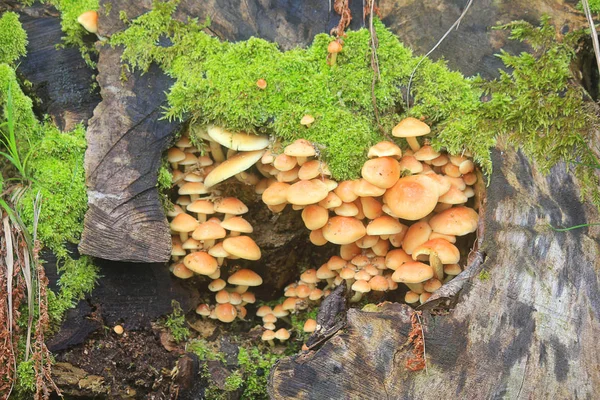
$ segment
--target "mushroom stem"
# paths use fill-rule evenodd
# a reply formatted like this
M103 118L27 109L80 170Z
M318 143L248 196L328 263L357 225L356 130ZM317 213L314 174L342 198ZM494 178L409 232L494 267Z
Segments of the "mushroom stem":
M173 170L177 170L179 166L179 164L175 162L171 163L171 165Z
M337 54L338 53L330 53L331 56L330 61L330 65L332 66L336 64Z
M359 302L362 298L362 293L357 291L352 297L349 301L350 303L354 303Z
M424 292L423 284L421 283L405 283L405 285L409 287L410 290L418 294L420 294Z
M231 237L235 237L240 235L242 233L235 231L231 231L229 236Z
M180 238L182 243L188 240L189 236L189 233L187 232L180 232Z
M269 338L268 342L272 348L273 347L275 346L274 340L270 339Z
M248 290L249 286L239 285L235 288L235 290L234 291L241 294L245 293Z
M443 265L440 260L437 254L438 253L436 253L432 251L429 256L429 258L430 264L433 269L434 275L435 278L441 281L443 281L443 276L444 274L443 269Z
M206 222L207 218L207 214L197 213L197 218L200 223L202 223Z
M234 216L236 215L232 214L228 214L226 213L224 217L223 221L228 220L228 219L233 217Z
M410 147L413 151L418 151L421 147L416 138L417 137L406 137L407 142Z
M207 250L214 246L215 242L215 240L214 239L210 239L208 240L204 240L203 243L203 249Z

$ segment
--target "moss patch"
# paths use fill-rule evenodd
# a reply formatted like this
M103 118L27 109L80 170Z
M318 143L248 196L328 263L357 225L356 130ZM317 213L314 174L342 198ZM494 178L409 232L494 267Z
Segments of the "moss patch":
M438 149L444 147L453 155L468 150L487 174L491 171L490 150L501 136L511 145L522 148L545 173L558 162L564 161L573 166L583 185L583 196L600 206L597 175L591 166L598 165L597 157L589 150L589 131L598 118L583 99L583 89L571 83L570 65L575 55L575 43L585 34L581 31L566 35L562 42L557 42L554 27L546 17L538 28L522 21L501 27L512 31L512 39L530 42L536 53L515 55L501 53L500 58L512 73L503 72L499 79L489 82L476 78L470 79L448 69L443 61L435 62L415 56L378 20L374 24L379 43L377 51L381 75L374 84L371 62L370 32L364 29L348 32L335 66L328 66L326 48L332 37L318 34L309 48L281 52L276 44L255 38L236 43L222 42L202 31L205 26L194 19L184 23L171 19L178 1L155 2L153 10L131 22L128 29L111 37L111 45L125 47L122 60L132 67L145 71L153 61L176 80L167 96L169 104L165 117L182 120L189 119L199 124L216 123L234 130L272 134L286 141L304 137L318 145L336 180L358 178L368 147L382 138L377 125L373 103L375 97L382 127L387 132L405 116L421 117L432 126L431 143ZM312 114L316 120L308 129L298 123L304 114ZM412 81L410 105L404 95L412 72L422 59ZM257 79L265 79L268 85L264 91L255 86ZM492 100L484 103L480 100L484 94Z
M5 63L10 64L26 54L27 36L19 21L18 15L13 12L4 12L0 19L0 63Z
M135 68L146 70L153 61L177 80L168 94L169 108L166 114L167 118L192 119L199 123L218 123L234 130L269 133L288 141L303 137L318 145L335 178L346 179L357 177L369 146L382 138L376 123L371 88L374 73L370 64L370 33L364 29L349 33L344 40L344 48L333 67L327 64L327 45L333 39L327 35L317 35L309 48L281 52L276 44L255 38L236 43L222 42L203 31L204 25L195 21L185 24L170 18L177 2L155 3L153 10L133 21L127 30L112 37L111 44L125 46L123 60ZM443 120L442 129L463 130L468 124L450 116L467 114L479 106L480 91L459 73L448 70L443 62L423 61L415 76L413 87L415 106L407 112L402 96L402 88L407 85L411 73L419 59L377 20L375 26L379 42L378 54L381 76L373 88L384 129L388 132L405 115L426 116L428 122L435 125ZM488 152L477 152L481 142L472 139L451 147L463 151L463 145L482 156L478 160L485 165L489 164ZM300 125L300 119L306 114L314 115L315 121L308 129ZM267 81L267 88L260 91L255 82L261 78ZM167 49L157 42L166 36L172 44Z

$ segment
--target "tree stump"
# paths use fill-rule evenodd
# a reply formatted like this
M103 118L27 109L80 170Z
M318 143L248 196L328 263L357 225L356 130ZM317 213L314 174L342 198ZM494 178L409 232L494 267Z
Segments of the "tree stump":
M484 234L480 250L485 257L481 266L488 274L477 275L478 270L466 270L454 280L464 283L456 307L446 316L424 310L424 330L427 371L413 372L406 367L406 361L412 354L412 347L407 342L412 309L405 305L385 304L380 312L348 311L345 327L317 348L280 361L272 371L270 393L276 399L366 399L457 398L466 399L489 398L592 398L600 384L600 370L594 367L600 360L595 338L600 334L600 290L597 272L600 267L600 227L589 227L558 233L547 226L570 226L600 220L597 210L578 201L578 186L564 166L556 166L548 176L542 176L519 151L506 150L494 152L494 171L487 192L487 203L483 221Z

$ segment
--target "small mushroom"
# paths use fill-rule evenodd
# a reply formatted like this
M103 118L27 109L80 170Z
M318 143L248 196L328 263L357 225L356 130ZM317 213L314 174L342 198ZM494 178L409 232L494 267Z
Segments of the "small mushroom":
M98 14L96 10L91 10L83 13L78 16L77 21L80 24L89 32L92 33L97 34L98 30Z
M333 40L335 41L330 42L328 46L327 50L329 54L329 65L333 66L336 65L337 55L339 53L342 51L343 47L339 40Z

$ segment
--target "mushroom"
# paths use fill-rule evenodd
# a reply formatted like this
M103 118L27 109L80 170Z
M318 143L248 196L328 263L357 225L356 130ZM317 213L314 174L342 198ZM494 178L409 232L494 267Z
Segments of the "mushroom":
M212 292L218 292L226 288L226 282L222 279L215 279L208 285L208 289Z
M301 215L305 225L309 230L315 230L323 227L327 223L329 216L328 210L318 205L307 205L303 210Z
M393 128L392 133L393 137L401 137L406 139L411 149L416 152L421 148L416 138L417 137L429 134L430 132L430 127L423 122L413 117L409 117L404 119Z
M257 87L262 90L266 89L267 85L267 83L265 79L259 78L256 82Z
M124 328L120 325L116 325L113 327L113 331L118 335L122 335L124 332Z
M236 292L239 293L243 293L247 291L249 286L257 286L262 285L263 281L261 277L253 271L248 269L240 269L230 276L227 281L228 283L233 285L237 285Z
M172 147L174 148L170 148L167 152L167 161L170 163L173 170L177 170L178 166L179 166L178 163L182 161L186 158L186 154L183 151L176 147Z
M284 342L289 339L290 335L289 331L287 329L283 328L282 328L275 332L275 338L281 341L282 342Z
M291 204L301 205L305 205L317 203L327 197L329 191L325 183L317 179L311 180L301 180L291 185L288 189L286 195L287 202Z
M412 261L403 264L398 267L392 275L392 280L396 282L401 282L407 285L414 293L423 293L424 289L422 283L433 277L434 273L431 266L416 261Z
M409 227L404 238L402 242L402 249L408 254L412 254L415 249L422 244L428 241L429 237L432 232L430 225L425 221L419 221Z
M76 21L83 26L88 32L92 33L97 34L98 30L98 15L97 11L93 10L89 10L79 15Z
M239 216L236 216L225 220L221 222L221 226L225 229L230 231L230 236L233 237L238 236L242 233L253 233L253 228L251 224L243 218Z
M309 239L311 243L317 246L322 246L329 242L327 240L323 235L322 228L319 228L321 229L312 230L309 236Z
M349 302L354 303L360 301L362 298L363 294L371 291L371 288L368 281L364 280L357 280L352 284L351 289L356 292L355 293L349 301Z
M430 226L435 232L447 235L461 236L476 231L479 217L476 211L470 208L463 206L458 206L446 210L432 217L429 222Z
M414 175L399 179L394 186L386 190L383 199L386 204L396 216L402 219L411 220L417 220L426 216L431 213L437 204L439 196L438 186L434 180L427 175Z
M366 229L361 221L353 217L334 216L328 220L327 224L322 229L323 237L330 242L343 245L352 243L364 236L366 233Z
M420 295L410 290L406 292L405 297L404 299L406 303L411 304L413 304L419 301L420 297Z
M248 260L259 260L261 256L261 252L259 247L256 244L249 236L240 236L226 238L223 242L223 247L225 251L234 256Z
M329 65L333 66L336 65L337 55L338 53L342 51L343 47L339 40L339 39L333 41L329 43L327 50L330 57L329 58Z
M214 206L214 211L216 212L225 214L224 219L225 221L232 217L244 214L248 212L248 208L243 202L236 198L232 197L226 197L215 201Z
M180 213L171 221L170 225L170 229L175 232L179 232L181 241L184 242L188 239L189 235L188 234L196 229L199 225L198 221L194 218L188 214L184 213Z
M306 126L306 128L309 128L310 126L315 120L313 116L309 114L305 114L301 119L300 124L304 126Z
M394 143L387 141L383 141L378 143L370 148L368 154L368 158L381 157L386 157L401 158L402 152L400 148Z
M240 132L231 132L224 129L224 128L212 125L207 127L207 132L211 139L225 147L237 151L253 151L266 149L269 144L269 138L265 135L257 135Z
M237 315L237 310L233 305L228 303L222 304L217 304L214 311L215 311L216 318L222 322L229 323L234 321Z
M303 331L309 333L311 333L315 331L317 327L317 323L316 320L310 318L306 320L303 327Z
M401 171L397 160L390 157L379 157L366 161L364 164L361 171L362 177L368 182L380 188L387 189L393 187L400 177L400 173Z
M189 270L183 263L178 263L174 265L173 264L171 272L173 273L173 275L181 279L187 279L191 278L194 274L193 271Z
M264 150L255 150L257 151L241 152L231 158L224 161L210 172L206 177L204 183L205 187L209 188L249 168L257 162L261 158L264 153Z
M316 178L325 175L330 176L331 173L326 163L319 160L311 160L302 164L298 172L298 178L302 180L308 180Z
M270 345L272 347L276 346L275 345L274 341L275 337L275 332L272 330L265 330L262 335L260 340L267 341Z
M214 205L211 201L205 200L197 199L187 206L186 210L190 212L196 213L199 222L201 223L206 222L207 215L214 214Z
M186 256L183 261L185 266L189 269L196 273L204 275L210 275L215 273L218 268L218 264L215 258L203 251L190 253Z
M202 182L186 182L178 189L178 194L183 195L189 195L192 202L199 199L199 195L209 193L205 186Z
M196 240L204 242L204 249L210 249L214 244L216 239L220 239L226 237L226 232L224 228L218 223L212 221L208 221L199 225L196 229L192 234L192 238Z

